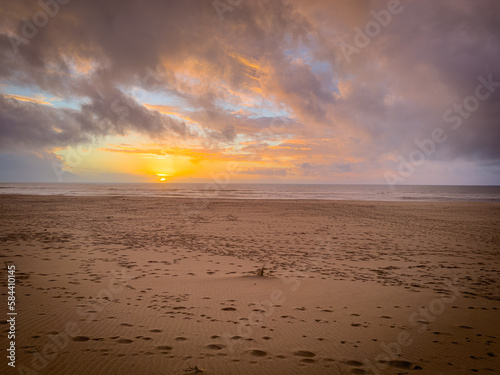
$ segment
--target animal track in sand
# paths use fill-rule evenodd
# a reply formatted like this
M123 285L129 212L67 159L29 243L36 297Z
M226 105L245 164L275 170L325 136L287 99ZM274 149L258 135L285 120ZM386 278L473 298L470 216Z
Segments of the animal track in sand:
M165 345L161 345L156 347L158 350L167 351L171 351L173 348L169 346Z
M315 363L316 361L315 359L309 358L304 358L300 360L300 362L307 363Z
M263 357L268 355L268 353L264 351L256 349L253 349L248 352L250 355L259 357Z
M309 358L312 358L316 356L316 354L312 352L303 350L298 350L300 351L296 351L292 353L296 356L297 356Z
M76 336L72 338L72 340L78 342L82 342L89 341L90 339L89 337L85 336Z
M210 344L205 347L212 350L221 350L225 347L223 345L215 344Z
M133 340L127 339L121 339L117 341L118 343L125 344L129 344L133 342Z
M409 370L413 368L413 364L411 362L399 360L387 361L380 360L379 363L386 364L387 364L392 367L394 367L400 369L404 369Z

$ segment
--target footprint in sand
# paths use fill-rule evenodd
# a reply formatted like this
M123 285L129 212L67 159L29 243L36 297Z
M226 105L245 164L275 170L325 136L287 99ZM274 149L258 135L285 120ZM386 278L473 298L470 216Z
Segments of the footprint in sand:
M268 355L268 353L264 351L256 349L255 349L248 351L248 353L253 356L262 357L264 357Z
M300 362L307 363L315 363L316 361L315 359L309 358L304 358L300 360Z
M413 368L413 364L411 362L399 360L394 360L392 361L379 361L379 363L387 364L392 367L394 367L400 369L404 369L409 370Z
M133 342L133 340L127 339L121 339L117 341L118 343L125 344L129 344Z
M225 307L220 310L227 311L236 311L236 308L232 307Z
M296 356L308 358L312 358L316 356L316 354L312 352L308 351L300 350L301 351L296 351L292 353Z
M72 338L72 340L78 342L82 342L89 341L90 339L89 337L83 336L76 336Z
M173 348L169 346L163 345L159 345L161 346L157 346L158 351L159 350L166 351L171 351Z
M184 341L188 340L187 338L183 337L177 337L176 336L175 341Z
M205 347L212 350L221 350L225 347L223 345L215 344L210 344Z

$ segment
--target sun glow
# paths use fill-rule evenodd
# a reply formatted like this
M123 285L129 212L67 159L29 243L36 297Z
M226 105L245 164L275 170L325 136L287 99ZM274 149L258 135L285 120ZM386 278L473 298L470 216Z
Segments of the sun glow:
M173 174L169 173L171 174L165 173L157 173L156 176L158 176L162 182L167 180L165 179L168 177L173 176Z

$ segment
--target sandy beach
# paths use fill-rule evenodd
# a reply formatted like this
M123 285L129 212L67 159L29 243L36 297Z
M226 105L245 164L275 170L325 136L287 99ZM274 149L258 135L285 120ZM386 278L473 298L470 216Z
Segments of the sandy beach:
M2 374L274 374L492 374L500 372L499 318L500 300L500 204L480 203L373 202L291 200L220 200L113 197L1 196L1 260L14 265L16 283L15 368L8 367L5 353L9 347L7 312L7 271L2 261L1 289ZM264 276L256 275L262 266Z

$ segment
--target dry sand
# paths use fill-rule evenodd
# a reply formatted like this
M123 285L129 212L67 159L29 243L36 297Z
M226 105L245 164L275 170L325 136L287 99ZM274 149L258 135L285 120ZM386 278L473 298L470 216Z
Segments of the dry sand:
M0 374L195 374L198 367L200 374L437 374L500 373L499 272L500 204L375 202L180 200L161 198L1 196L1 259L15 264L17 281L16 369L8 368L5 357L7 325L2 325ZM2 268L0 304L3 318L7 309L6 271ZM266 263L265 277L256 277L257 269Z

